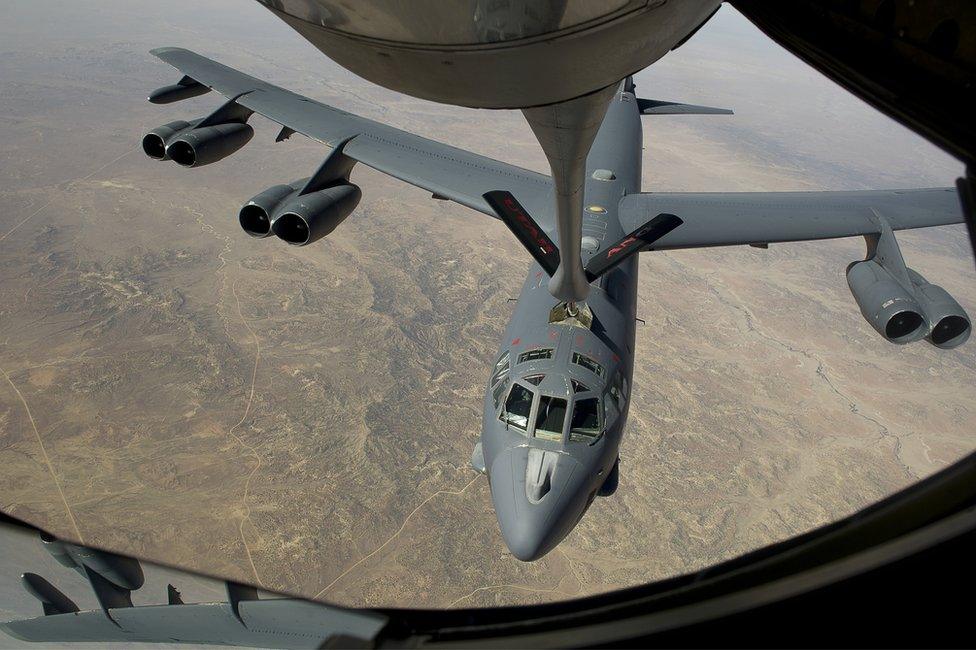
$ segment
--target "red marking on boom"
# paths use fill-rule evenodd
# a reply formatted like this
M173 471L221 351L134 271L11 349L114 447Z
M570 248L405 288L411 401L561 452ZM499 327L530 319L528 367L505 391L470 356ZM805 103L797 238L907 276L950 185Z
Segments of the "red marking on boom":
M540 232L530 217L522 210L520 205L510 196L504 197L504 203L507 208L514 213L515 217L535 244L539 246L541 250L547 254L551 254L555 249L553 245L548 241L544 233Z
M607 259L625 250L638 241L635 237L628 237L622 241L616 246L608 250L607 255Z

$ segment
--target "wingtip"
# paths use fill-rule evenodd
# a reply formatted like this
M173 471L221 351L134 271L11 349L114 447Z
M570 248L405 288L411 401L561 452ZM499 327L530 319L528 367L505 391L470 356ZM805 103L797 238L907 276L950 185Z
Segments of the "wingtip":
M168 54L188 51L183 48L169 46L160 47L152 49L148 52L158 58L162 58Z

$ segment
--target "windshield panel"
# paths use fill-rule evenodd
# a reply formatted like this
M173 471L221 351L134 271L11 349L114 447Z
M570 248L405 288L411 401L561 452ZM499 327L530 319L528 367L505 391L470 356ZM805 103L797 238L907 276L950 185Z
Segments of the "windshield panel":
M505 407L502 413L501 419L509 424L522 430L526 430L531 409L533 397L533 393L527 388L520 384L515 383L512 388L505 403Z
M567 401L561 398L543 395L540 399L535 425L535 437L558 441L563 439L563 428L567 412Z
M570 441L590 442L599 436L602 431L599 398L594 397L575 401L571 422Z

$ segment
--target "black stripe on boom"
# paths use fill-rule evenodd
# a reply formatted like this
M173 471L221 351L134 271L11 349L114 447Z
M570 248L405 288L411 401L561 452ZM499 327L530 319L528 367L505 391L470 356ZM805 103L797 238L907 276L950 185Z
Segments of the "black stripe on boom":
M584 268L588 281L593 281L628 258L644 249L682 224L682 220L674 214L661 213L614 244L591 257Z
M497 190L483 194L484 199L498 216L508 227L548 275L552 276L558 267L560 262L559 250L542 229L518 202L510 192Z

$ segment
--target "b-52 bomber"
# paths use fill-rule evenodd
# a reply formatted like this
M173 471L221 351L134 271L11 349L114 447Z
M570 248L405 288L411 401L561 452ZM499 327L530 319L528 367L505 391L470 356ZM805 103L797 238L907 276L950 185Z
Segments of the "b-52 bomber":
M561 214L572 212L550 177L398 130L287 91L182 48L159 48L152 53L183 73L178 83L152 92L150 102L167 104L215 90L228 100L207 117L164 124L143 138L145 154L190 168L217 162L243 147L254 136L247 119L256 112L281 125L279 141L298 132L329 147L325 160L309 178L270 187L246 202L239 212L240 227L254 239L275 237L293 246L307 246L327 236L354 211L362 192L349 176L358 162L505 223L532 258L518 301L488 376L484 398L482 435L470 458L473 467L487 476L502 537L515 558L530 562L550 552L576 525L597 496L612 496L619 482L619 450L631 403L639 252L716 246L753 245L860 236L867 241L867 257L850 263L845 274L861 314L882 337L899 345L924 340L946 350L962 344L970 336L970 318L954 298L905 264L893 231L961 223L963 219L956 191L951 188L826 192L730 193L673 193L641 191L642 117L659 115L732 113L726 110L637 97L632 77L623 78L588 114L601 116L585 161L582 189L582 228L560 227Z

